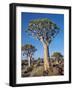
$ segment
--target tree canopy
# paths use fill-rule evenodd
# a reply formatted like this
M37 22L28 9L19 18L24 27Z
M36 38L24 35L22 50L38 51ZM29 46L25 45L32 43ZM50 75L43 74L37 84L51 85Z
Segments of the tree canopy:
M36 48L32 45L28 44L24 45L23 44L22 48L21 48L25 55L30 56L28 55L33 55L34 53L37 49L34 49Z
M28 29L26 32L27 32L31 35L37 39L40 39L38 40L42 41L47 44L48 43L50 43L55 36L56 36L59 31L59 27L53 22L47 18L42 18L44 19L38 19L32 20L29 22Z
M59 58L64 56L59 52L54 52L52 56L53 57Z

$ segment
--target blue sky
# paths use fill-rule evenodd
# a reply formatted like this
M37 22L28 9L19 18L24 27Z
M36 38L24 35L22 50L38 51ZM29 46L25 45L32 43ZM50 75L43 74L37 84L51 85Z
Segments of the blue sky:
M47 14L41 13L30 13L22 12L21 17L21 44L23 45L27 44L31 44L36 47L37 51L35 52L34 57L35 58L37 59L38 57L43 58L44 54L43 56L43 47L42 43L38 40L37 40L33 37L32 36L28 36L27 32L26 34L25 31L25 30L29 29L28 28L29 21L35 19L43 18L47 18L51 20L57 24L60 28L60 31L56 37L54 38L49 47L50 55L54 52L61 52L62 55L64 55L64 15L62 14L51 14L45 13ZM24 58L23 56L22 58Z

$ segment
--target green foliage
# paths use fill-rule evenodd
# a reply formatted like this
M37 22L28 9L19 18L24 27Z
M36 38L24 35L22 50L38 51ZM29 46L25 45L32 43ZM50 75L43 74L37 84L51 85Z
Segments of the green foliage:
M54 52L52 56L53 57L59 58L63 58L63 55L59 52Z
M39 62L40 58L40 56L38 59Z
M34 37L35 37L40 40L42 38L44 42L46 41L50 43L52 40L56 35L59 31L59 27L52 21L47 18L42 18L44 19L39 19L31 20L29 23L27 32L30 36L30 34Z
M23 46L22 45L22 50L34 49L36 48L32 45L28 44L27 44Z
M52 21L50 19L47 18L44 18L44 19L36 19L36 20L31 20L29 24L29 27L33 26L33 31L34 29L38 30L38 26L41 26L41 27L39 27L40 28L42 29L42 28L45 28L48 27L49 29L52 29L52 25L54 27L54 29L59 29L59 27ZM41 28L41 27L43 27Z
M23 46L22 45L21 50L25 52L23 53L28 56L35 54L33 53L38 49L35 49L35 47L33 45L27 44Z

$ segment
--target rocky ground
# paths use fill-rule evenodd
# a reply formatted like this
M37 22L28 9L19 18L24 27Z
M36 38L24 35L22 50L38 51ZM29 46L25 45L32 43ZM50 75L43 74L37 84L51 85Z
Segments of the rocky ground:
M51 59L50 64L51 62L50 67L48 70L48 71L45 72L43 66L43 62L41 61L34 61L32 62L30 67L28 67L28 63L27 60L22 60L21 76L24 77L29 77L42 76L53 76L64 75L64 61L62 60L59 61L55 60L57 61L52 61Z

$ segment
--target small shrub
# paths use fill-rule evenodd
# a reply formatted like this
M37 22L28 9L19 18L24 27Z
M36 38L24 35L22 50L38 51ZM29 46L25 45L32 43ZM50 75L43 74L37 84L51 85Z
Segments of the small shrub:
M26 70L24 73L28 73Z
M27 68L27 72L28 72L32 71L33 67L34 66L31 66Z

